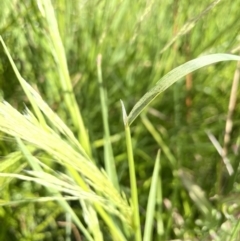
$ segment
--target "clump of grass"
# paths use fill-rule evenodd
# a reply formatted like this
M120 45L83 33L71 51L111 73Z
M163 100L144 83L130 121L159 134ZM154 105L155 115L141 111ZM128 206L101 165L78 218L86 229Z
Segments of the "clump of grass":
M27 171L27 175L4 173L0 175L3 177L15 177L27 181L33 181L46 187L48 191L55 196L36 200L41 201L47 201L55 199L63 206L66 211L71 213L75 222L76 222L83 233L90 240L92 240L90 234L85 228L66 202L70 197L62 197L61 192L70 195L75 199L80 199L82 207L90 207L86 211L89 218L93 218L89 213L91 209L96 210L111 230L112 236L120 240L125 240L124 235L124 229L130 229L130 233L134 234L135 240L140 241L142 240L137 188L135 164L131 136L130 126L137 117L160 93L187 74L197 69L215 62L231 60L240 60L239 56L223 54L218 54L200 57L185 64L175 69L161 79L154 88L145 94L133 108L128 116L122 102L123 122L124 122L129 166L131 197L131 206L129 206L127 199L115 188L112 180L108 178L104 172L98 169L87 153L83 146L75 139L73 134L70 130L42 99L38 93L21 77L2 39L1 40L13 67L24 90L30 99L38 118L33 115L27 108L25 114L21 114L6 102L2 102L0 106L0 130L16 139L23 154L30 164L34 171ZM143 240L151 240L152 234L151 228L155 211L155 206L156 192L158 185L159 161L160 159L158 154L153 175L151 191L149 197L148 206L146 216L146 222ZM22 140L38 149L46 151L57 162L66 168L71 177L56 172L46 165L39 159L33 156L28 148L21 140ZM209 210L201 193L194 188L192 184L187 184L187 188L191 194L194 201L204 213ZM88 224L91 231L95 240L103 239L103 235L99 226L97 231L90 228L91 220ZM114 216L119 218L123 223L125 228L121 231L114 224L112 219ZM181 174L185 183L186 178ZM104 98L101 105L104 107ZM109 146L109 133L107 136ZM103 99L106 94L102 93ZM10 204L12 203L5 202L3 204ZM105 130L108 134L107 126Z
M235 202L236 197L225 199L223 194L238 190L237 179L237 164L225 157L229 146L229 124L232 118L233 106L236 101L235 86L230 103L223 149L214 135L220 131L220 124L206 128L204 124L206 118L211 116L206 124L219 119L214 106L216 94L208 94L213 90L212 82L217 82L216 67L209 68L207 72L210 77L205 76L205 70L200 73L207 80L187 87L189 96L185 97L181 82L174 90L174 102L168 89L173 84L187 75L193 77L192 72L202 67L223 61L240 60L239 56L227 54L205 54L209 53L225 52L236 47L236 41L230 45L224 33L229 28L223 28L222 18L227 8L221 7L222 1L202 2L200 12L196 11L199 3L186 4L186 0L175 2L173 12L168 2L160 4L156 1L140 1L137 5L126 1L98 2L69 2L52 4L50 0L40 0L35 3L17 4L13 6L5 2L5 16L17 5L22 20L17 28L13 15L2 33L13 53L18 53L23 64L13 60L2 38L2 55L6 65L10 65L26 96L24 100L27 106L23 113L17 111L18 101L7 98L13 105L3 100L0 105L0 128L8 145L2 144L6 155L0 165L2 190L0 218L6 217L12 222L14 238L5 235L10 232L7 223L2 229L0 235L1 239L22 240L54 240L61 235L56 226L65 228L64 236L69 240L75 224L78 230L78 239L95 240L134 240L138 241L167 240L175 238L182 240L234 240L238 239L239 223L236 219L239 205ZM209 131L208 135L222 158L228 162L217 162L217 175L211 175L210 186L199 185L199 180L208 179L200 175L193 175L186 167L193 166L193 172L208 174L210 168L205 167L210 157L204 161L204 166L198 171L205 153L215 153L214 148L207 142L200 153L194 147L207 141L203 138L206 129L214 129L215 133ZM24 51L19 51L10 47L14 40L6 35L6 29L15 29L19 46L25 46ZM232 13L227 20L232 27L232 31L227 36L236 40L237 18ZM25 211L20 210L13 218L8 214L16 205L29 207L26 220L21 219ZM115 112L120 107L119 98L123 99L122 108L123 121L119 121L121 114ZM190 100L191 104L185 108L180 105L181 98ZM45 206L37 216L35 205L43 206L43 201ZM27 80L37 79L38 83L29 83L21 76L27 76ZM207 107L201 107L207 103L204 95L212 98ZM228 186L223 188L225 177L230 179ZM171 119L174 111L175 127L171 126ZM28 26L31 30L20 31L22 26ZM207 19L209 27L204 27L203 19ZM174 30L171 34L172 11ZM131 111L127 114L123 102ZM187 125L184 121L185 112L187 113ZM173 103L173 111L170 106L163 103ZM221 107L224 98L218 98L217 104L221 100ZM215 19L219 27L216 34ZM101 111L103 127L99 121ZM210 38L202 38L204 32ZM19 187L15 179L24 186ZM198 106L196 111L192 109L194 105ZM162 25L156 24L156 18ZM151 81L139 81L146 78ZM100 106L97 90L100 94ZM153 106L150 113L149 104ZM19 85L11 84L12 88ZM80 22L76 16L81 16ZM185 63L174 69L180 63ZM9 87L5 85L6 93ZM35 54L31 55L29 49ZM153 42L150 36L154 36Z

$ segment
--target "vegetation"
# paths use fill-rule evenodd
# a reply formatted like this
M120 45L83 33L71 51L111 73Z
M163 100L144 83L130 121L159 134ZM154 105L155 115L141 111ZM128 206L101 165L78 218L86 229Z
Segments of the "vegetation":
M239 144L240 110L236 108L240 72L239 15L240 0L230 2L225 0L201 1L177 0L173 1L83 0L62 1L40 0L35 1L3 0L0 9L0 79L2 100L0 104L1 157L0 166L0 240L22 241L37 240L139 241L182 240L240 240L239 204Z

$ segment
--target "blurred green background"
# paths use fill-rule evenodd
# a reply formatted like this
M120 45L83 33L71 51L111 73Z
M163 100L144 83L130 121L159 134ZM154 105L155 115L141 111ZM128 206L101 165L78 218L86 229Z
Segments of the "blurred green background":
M213 1L168 0L170 1L154 0L54 0L53 4L60 34L64 47L73 88L90 140L93 156L98 166L103 168L103 127L97 73L97 55L102 54L102 69L104 85L108 95L109 120L116 166L121 188L129 195L128 169L120 99L124 102L127 112L164 75L174 68L201 55L213 53L232 53L239 54L240 38L239 32L240 28L239 14L240 10L240 1L214 1L216 6L211 5ZM132 126L132 133L139 191L140 209L143 220L152 172L158 148L168 150L170 157L163 152L161 156L161 166L164 204L163 219L166 232L163 240L222 240L212 238L212 231L218 238L225 237L223 226L229 219L231 228L236 224L239 210L238 197L239 187L238 180L240 110L236 104L232 120L233 128L228 146L228 157L236 172L230 177L222 164L221 158L205 131L210 131L223 147L226 121L233 77L236 69L236 62L223 62L194 72L161 94ZM43 98L74 132L74 126L69 114L68 108L63 100L65 94L61 87L57 62L49 35L49 27L44 16L40 0L5 0L0 2L0 32L22 76L40 93ZM55 202L27 204L0 208L0 240L64 240L64 228L58 226L56 220L64 220L64 215ZM0 87L2 97L21 112L29 103L14 73L2 46L0 46ZM44 196L45 191L40 185L12 180L0 188L2 199L20 200L23 196L32 197ZM198 186L205 192L212 215L205 215L199 208L186 185L186 181ZM0 152L2 158L17 149L16 145L8 141L1 133ZM184 170L183 181L179 183L174 173L179 169ZM226 215L222 208L230 208L233 201L237 205L232 213ZM26 167L23 159L22 166L12 166L9 171L16 172ZM176 161L176 166L171 165L171 157ZM77 214L82 215L77 205L75 209ZM149 124L155 128L153 132L149 131ZM155 139L162 138L160 142ZM209 11L203 12L209 7Z

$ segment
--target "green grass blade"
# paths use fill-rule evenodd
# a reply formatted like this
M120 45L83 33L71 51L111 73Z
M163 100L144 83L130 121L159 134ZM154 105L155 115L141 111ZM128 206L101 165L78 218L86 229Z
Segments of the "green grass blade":
M156 200L157 209L156 214L156 226L157 232L156 236L159 238L156 240L161 240L161 239L164 235L165 231L163 221L163 213L162 209L163 204L162 187L162 177L163 176L159 175L158 180L158 186ZM161 167L160 165L160 169L161 171Z
M39 108L34 100L34 99L29 91L26 87L25 82L26 82L22 77L17 68L7 48L7 47L4 42L1 36L0 37L0 42L1 42L3 47L10 62L16 76L29 100L33 108L34 112L36 115L40 123L44 126L46 126L46 123L44 117Z
M131 132L127 122L126 121L126 113L125 108L122 101L121 100L122 107L124 126L125 124L125 132L126 140L127 152L129 168L130 183L131 189L131 199L133 207L133 224L135 232L135 240L137 241L141 241L142 239L140 222L139 211L138 191L137 186L136 179L136 175L134 159L133 152L131 137Z
M73 133L69 128L61 119L47 104L37 92L24 80L22 82L22 86L30 93L34 102L42 112L46 118L50 123L52 127L53 125L54 130L58 129L59 134L63 134L73 146L77 147L77 148L83 156L84 156L89 160L91 160L88 156L83 148L79 142L75 137ZM30 111L27 111L28 115L32 115Z
M42 171L43 171L41 167L37 161L36 160L36 159L27 148L24 144L20 138L16 137L15 138L18 144L20 149L25 157L29 163L33 170L41 172Z
M114 159L112 147L110 139L110 132L108 118L107 94L103 84L102 73L101 64L101 60L102 56L98 54L97 63L98 79L100 95L102 113L104 132L104 159L106 172L111 180L115 187L119 190L119 185L117 176L116 167L114 161Z
M158 182L160 167L160 151L158 151L155 163L152 179L149 195L148 200L146 215L146 220L144 230L144 234L143 241L151 241L152 239L152 235L153 223L155 212L156 201L158 185L159 182Z
M18 163L22 156L20 152L14 152L8 155L3 158L1 158L0 168L0 172L7 172L5 171L10 169L8 168L10 168Z
M17 151L19 152L13 152L3 157L1 157L0 162L0 173L10 172L13 173L17 173L21 172L25 167L26 169L27 164L21 162L22 156L21 152ZM12 180L12 178L2 178L0 181L0 191L1 193Z
M80 176L77 172L82 173L84 178L88 175L90 179L86 178L90 186L94 185L94 189L100 194L100 193L108 199L112 200L109 202L115 205L109 205L104 207L107 212L101 209L101 206L96 204L96 208L106 223L111 226L111 232L118 236L118 240L125 241L125 239L122 233L114 224L111 218L109 212L120 217L123 222L131 226L132 210L127 201L114 187L106 175L97 168L94 163L87 159L78 152L75 151L68 143L63 141L50 127L48 130L42 128L30 112L24 115L21 114L5 102L3 103L0 102L0 130L12 136L22 139L38 148L42 149L54 156L56 161L57 161L62 165L67 167L71 173L72 169L74 172L72 176L79 186L81 186L78 182L77 178L75 178L75 172L80 178ZM59 201L63 208L72 215L73 219L78 218L66 201ZM37 160L33 158L29 159L30 155L25 148L23 152L27 153L26 157L29 161L31 168L41 170L34 164L39 164ZM98 184L95 187L94 182ZM85 166L84 170L80 169ZM21 146L22 149L25 146ZM79 229L80 225L78 221ZM33 164L34 160L36 163Z
M59 192L54 188L52 188L47 185L45 186L49 193L55 193L55 197L54 197L63 208L63 209L71 215L73 220L81 231L81 233L82 231L88 240L93 240L87 229L84 226L75 213L64 198L62 196L60 192ZM30 165L33 169L34 170L38 172L42 172L44 173L41 167L34 156L32 155L21 140L22 139L16 138L17 141L21 150L28 161Z
M66 212L68 212L71 216L73 220L78 227L85 236L89 241L93 241L93 240L87 229L84 226L75 213L64 198L62 197L61 193L57 191L57 190L46 185L47 186L45 186L49 193L55 193L55 197L58 202ZM21 150L28 161L33 170L44 173L41 167L34 157L29 151L20 138L16 138L17 141ZM23 180L25 178L23 177L27 178L27 176L22 176ZM15 175L13 174L12 174L10 175ZM34 180L33 177L32 180Z
M142 121L145 126L150 133L156 141L163 152L168 159L173 168L176 169L177 165L177 161L167 144L166 144L160 134L156 129L152 123L149 120L146 115L142 115L141 118Z
M71 117L74 127L77 129L79 138L81 144L89 155L91 153L88 135L83 122L82 116L75 97L73 93L73 89L70 77L66 58L65 51L61 37L59 32L58 25L55 15L54 8L50 0L39 0L38 3L39 8L48 25L48 31L49 35L52 45L52 49L53 55L56 61L59 74L61 87L64 94L64 100Z
M233 60L238 61L240 60L240 56L233 55L227 54L211 54L213 55L202 56L196 59L190 61L174 69L167 74L158 81L155 86L142 97L135 105L128 116L128 123L130 126L133 122L144 109L161 93L177 81L179 80L186 75L196 70L208 65L219 62L224 61L229 61Z
M66 201L67 200L76 200L80 198L72 196L66 198L61 195L60 196L60 192L58 192L57 188L51 188L49 183L48 185L44 180L50 180L50 178L45 177L43 181L36 179L31 179L33 180L37 180L46 187L50 194L51 193L56 193L55 198L48 197L40 199L39 201L43 201L54 200L58 201L61 206L65 208L65 210L69 212L69 211L71 207L69 205ZM120 230L117 230L108 214L102 209L102 206L97 204L97 201L94 205L97 211L98 211L102 218L106 223L108 225L113 236L117 237L118 239L122 241L126 241L123 235ZM30 172L28 173L31 173L35 176L40 175L37 172L44 172L36 159L28 150L22 141L18 138L16 138L21 149L31 166L36 172ZM88 232L87 229L82 231L83 225L80 221L80 219L76 220L76 216L74 212L71 211L70 213L74 215L73 220L78 226L83 233ZM93 221L92 215L94 215L94 210L91 210L91 213L87 214L90 207L87 207L85 211L85 215L88 215L92 223ZM95 224L93 228L94 228L94 236L95 234L96 233L101 231L96 229L99 227ZM90 191L87 189L88 190L83 190L86 192ZM101 240L99 236L97 240ZM44 175L48 175L47 173ZM71 189L71 187L68 188ZM63 186L65 185L60 185ZM90 233L89 236L90 238Z
M234 228L230 238L229 241L232 241L239 240L239 235L240 237L239 233L240 235L240 221L238 221Z

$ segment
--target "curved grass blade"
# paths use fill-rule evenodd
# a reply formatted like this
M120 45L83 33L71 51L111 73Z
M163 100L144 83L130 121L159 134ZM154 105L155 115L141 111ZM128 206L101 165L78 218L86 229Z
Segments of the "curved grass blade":
M213 54L205 56L200 57L196 59L190 61L174 69L167 74L158 81L155 86L140 99L135 105L128 116L127 121L130 126L133 122L144 109L146 107L162 92L165 90L177 81L186 75L198 69L206 66L211 64L223 61L229 61L233 60L238 61L240 60L240 56L233 55L229 54L225 54L219 53L221 54Z

